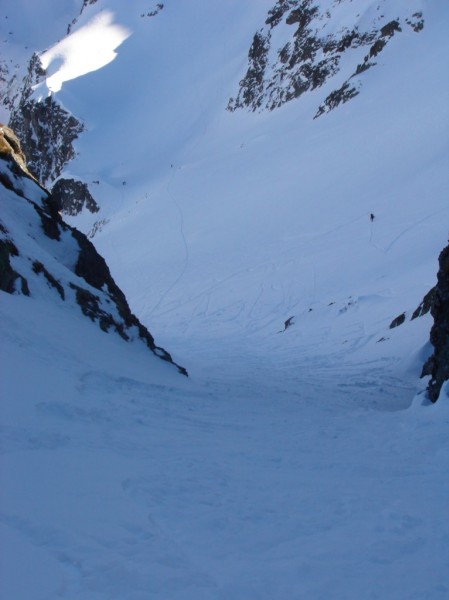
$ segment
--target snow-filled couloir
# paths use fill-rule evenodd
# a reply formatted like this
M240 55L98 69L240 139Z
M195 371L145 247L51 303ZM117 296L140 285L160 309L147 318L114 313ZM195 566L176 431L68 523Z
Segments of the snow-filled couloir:
M72 287L73 303L62 302L45 271L32 272L37 259L57 281L72 274L37 257L22 260L39 291L39 299L1 293L4 444L0 509L3 595L19 600L58 598L92 600L238 600L331 599L442 600L448 596L448 395L447 372L434 364L447 354L431 345L445 339L447 295L448 190L449 88L447 76L449 5L438 0L266 0L68 1L42 0L38 9L23 0L4 0L1 100L27 154L29 168L50 190L63 219L87 235L109 265L134 314L189 372L189 379L152 357L142 343L125 344L112 330L107 334L83 315ZM96 23L99 32L87 57L78 48ZM429 382L441 384L438 403L431 404L426 393ZM26 218L17 223L17 233L35 235ZM18 259L11 259L11 268L21 275ZM429 339L434 317L441 324Z

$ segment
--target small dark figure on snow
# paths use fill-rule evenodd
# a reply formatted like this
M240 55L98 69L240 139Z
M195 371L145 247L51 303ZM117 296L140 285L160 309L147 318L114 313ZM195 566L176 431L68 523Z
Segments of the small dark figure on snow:
M279 333L286 331L288 328L289 327L294 324L294 320L293 322L294 316L289 317L284 323L284 329L278 332Z
M375 218L375 216L372 212L370 215L370 221L373 222Z

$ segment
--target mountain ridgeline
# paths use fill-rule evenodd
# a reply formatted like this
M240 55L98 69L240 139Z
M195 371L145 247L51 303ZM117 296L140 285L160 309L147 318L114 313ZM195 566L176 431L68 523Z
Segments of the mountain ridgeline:
M343 23L336 31L334 25L347 3L343 0L320 4L317 0L278 0L267 14L264 25L255 33L248 54L248 69L240 82L237 95L229 100L227 107L230 112L245 108L253 111L274 110L308 92L323 89L324 93L316 108L315 119L358 96L363 86L363 74L376 65L393 37L400 36L404 31L420 33L425 25L423 12L403 8L403 14L391 19L387 17L382 2L366 15L342 19ZM76 155L74 144L85 128L83 122L65 109L54 95L41 99L34 98L33 92L37 84L45 80L47 74L41 63L39 56L36 52L30 60L27 74L22 84L5 78L6 90L1 90L0 100L11 110L10 126L18 135L27 158L29 170L50 190L60 177L63 181L55 191L61 212L74 216L84 209L94 213L100 209L87 184L64 174L64 170ZM84 0L79 16L74 18L68 28L68 34L85 10L97 0ZM157 4L155 10L147 15L154 16L163 9L164 4Z
M55 199L27 169L18 138L9 127L0 126L0 176L2 211L0 226L0 289L7 293L42 298L50 302L65 302L78 307L84 315L106 332L116 332L124 341L141 340L154 355L174 365L180 373L187 375L187 370L174 363L169 353L156 345L152 336L131 311L123 293L113 280L107 264L84 234L64 222L55 208Z
M255 33L248 55L248 69L240 84L237 96L229 100L228 109L232 111L246 107L254 111L275 109L307 92L322 88L332 79L331 88L317 108L315 118L350 100L360 93L363 79L360 75L376 65L379 56L393 37L399 34L406 28L418 33L424 28L424 19L421 11L411 13L402 18L386 19L381 2L364 25L351 21L334 31L334 22L344 0L335 0L330 8L313 0L279 0L268 13L264 26ZM349 69L350 76L340 75L340 71L347 73Z

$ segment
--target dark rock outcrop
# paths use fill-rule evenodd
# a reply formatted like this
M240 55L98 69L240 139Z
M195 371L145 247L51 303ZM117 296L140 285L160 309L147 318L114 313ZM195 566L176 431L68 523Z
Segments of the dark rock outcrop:
M141 13L141 18L148 17L153 17L157 16L164 7L164 4L162 3L157 3L154 9L146 13Z
M429 313L431 309L432 303L434 302L436 291L436 287L434 287L426 294L421 302L418 306L413 312L409 320L411 321L415 319L423 316ZM403 313L394 318L390 323L389 328L392 329L404 324L407 320L407 315L404 311Z
M7 236L8 232L4 226L0 224L0 229L3 234L5 234L5 238L0 240L0 289L11 294L18 290L20 290L23 295L29 296L29 290L27 280L14 270L11 265L11 257L20 255L15 245Z
M331 9L324 8L315 0L278 0L269 12L264 25L254 36L248 55L248 68L246 74L240 82L238 95L229 101L227 110L234 111L241 108L248 108L253 111L266 109L272 110L305 93L320 88L339 73L343 57L346 62L345 72L351 65L352 75L344 80L336 78L336 86L318 107L315 118L354 98L360 91L361 83L357 76L377 64L374 60L384 49L391 38L404 28L399 18L386 22L381 14L372 19L371 24L366 23L363 30L357 21L335 32L331 26L327 33L327 25L332 23L333 13L344 0L336 0ZM404 20L404 24L418 33L424 26L422 13L416 13ZM353 51L363 46L368 47L363 62L359 63L359 52ZM284 27L281 36L276 30L282 23ZM273 47L274 34L278 40L278 47Z
M33 296L50 294L51 301L64 302L76 302L84 315L97 324L105 332L114 331L127 341L140 340L158 357L176 366L180 373L187 375L186 369L174 363L169 353L156 345L152 336L131 311L124 295L113 279L106 263L86 236L64 222L55 208L55 201L49 192L38 183L26 168L22 151L15 135L9 128L0 125L0 188L6 188L2 198L4 205L0 225L0 288L3 292Z
M324 102L320 105L316 114L314 118L321 116L321 115L334 109L340 105L347 102L359 94L359 90L353 85L346 81L339 89L332 92L328 95Z
M18 108L13 113L9 124L16 132L21 141L22 146L27 157L29 169L44 185L48 185L60 176L64 168L76 155L73 143L84 129L83 125L74 117L64 109L60 105L52 96L48 97L41 101L30 99L21 102Z
M424 365L422 373L422 377L430 375L430 379L427 390L429 399L434 403L438 400L443 383L449 380L449 245L444 248L439 257L439 270L437 276L437 283L435 287L432 291L432 297L430 310L434 321L430 334L430 341L434 347L434 351L432 355Z
M431 309L432 304L434 301L436 292L436 288L434 287L425 295L422 301L412 314L411 320L415 319L429 313Z
M27 157L28 168L38 180L48 187L56 181L53 187L54 196L59 211L72 216L78 214L83 208L96 213L99 209L86 184L81 181L66 178L62 181L61 175L65 167L77 154L73 143L84 130L84 125L70 113L51 95L42 100L33 97L34 87L43 80L46 74L38 55L34 54L30 62L27 75L24 80L21 95L11 107L10 126L15 132Z
M406 315L407 314L403 313L402 314L398 316L390 323L389 328L390 329L396 328L404 323L406 319Z
M51 190L51 199L56 209L64 214L74 216L78 214L85 208L92 213L98 212L99 208L95 200L90 192L86 183L72 178L69 179L64 177L57 180Z

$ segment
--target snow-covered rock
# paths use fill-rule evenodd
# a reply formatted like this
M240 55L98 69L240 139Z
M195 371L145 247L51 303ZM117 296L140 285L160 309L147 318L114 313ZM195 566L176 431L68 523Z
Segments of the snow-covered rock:
M446 246L439 255L439 269L437 275L437 283L432 292L432 299L430 308L434 321L430 334L430 340L434 348L434 352L423 367L422 376L430 375L431 377L428 387L428 394L430 399L434 402L438 401L443 384L449 380L449 246Z
M169 362L173 362L171 356L162 348L156 346L153 337L130 310L126 298L114 281L105 262L85 235L65 223L54 208L51 195L39 184L25 167L23 154L16 136L9 127L0 126L0 183L2 187L2 213L0 231L1 238L0 245L1 256L0 289L11 294L20 294L31 297L45 297L50 302L67 302L97 324L105 332L114 331L127 341L140 340L157 356ZM179 371L187 375L185 369L176 365Z
M279 0L269 11L263 27L256 32L248 56L248 71L240 82L238 95L229 101L228 107L231 111L240 108L249 108L254 111L265 109L273 110L309 91L322 87L329 82L325 96L316 113L317 117L358 95L362 85L360 74L376 65L380 53L384 50L391 38L408 27L418 33L424 26L423 12L413 6L420 6L416 2L403 5L382 0L374 3L369 0L359 1L355 7L348 8L348 3L341 0L330 0L326 2L314 0ZM401 18L391 18L392 14L401 13Z

